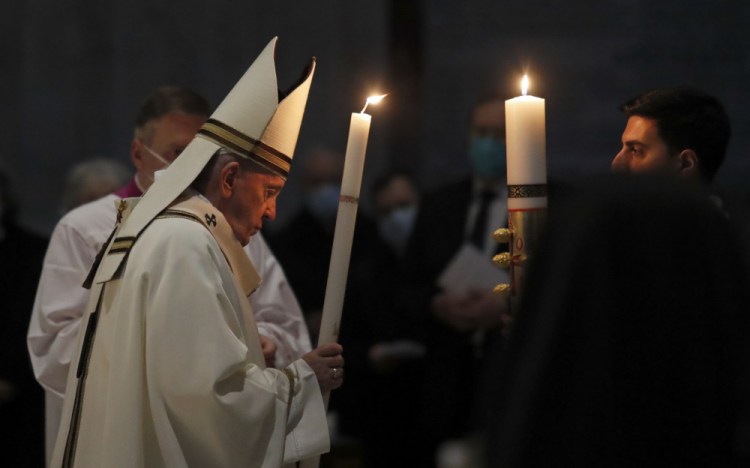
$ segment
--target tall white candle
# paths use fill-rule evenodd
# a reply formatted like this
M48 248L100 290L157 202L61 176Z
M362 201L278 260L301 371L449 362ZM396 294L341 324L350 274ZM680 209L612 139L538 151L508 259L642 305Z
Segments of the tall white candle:
M371 120L371 116L365 113L368 104L379 103L386 95L369 97L361 113L352 113L348 138L342 182L326 288L320 330L318 340L318 345L337 342L338 339L355 225L364 164ZM300 468L318 468L320 460L319 456L301 461ZM327 408L329 393L323 394L324 402Z
M379 102L384 96L369 97L361 113L352 113L351 119L338 209L322 315L318 344L337 342L338 338L349 266L355 224L370 126L371 116L365 112L367 105Z
M520 210L542 208L547 206L546 190L544 196L533 196L538 194L537 189L547 184L546 157L545 99L527 95L528 79L525 75L522 84L522 95L508 100L505 104L506 120L507 176L507 183L512 191L514 186L521 190L529 190L531 196L517 197L509 197L508 202L508 210Z

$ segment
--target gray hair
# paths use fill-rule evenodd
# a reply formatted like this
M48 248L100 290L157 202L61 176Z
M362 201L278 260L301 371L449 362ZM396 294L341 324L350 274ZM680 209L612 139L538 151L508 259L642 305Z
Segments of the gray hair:
M62 215L79 206L102 197L116 190L127 183L131 173L126 166L112 159L97 158L81 162L74 166L68 173L65 183L60 210Z

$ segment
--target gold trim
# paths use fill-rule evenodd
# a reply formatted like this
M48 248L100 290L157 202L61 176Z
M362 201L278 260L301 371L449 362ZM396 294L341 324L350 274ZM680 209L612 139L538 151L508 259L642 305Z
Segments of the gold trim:
M286 161L270 152L261 146L260 145L256 145L253 151L253 153L266 160L270 163L277 167L281 170L288 174L291 168L291 164L287 161Z
M242 138L215 124L210 122L206 122L202 129L228 141L247 152L251 152L257 143L257 140L255 140L250 137L246 137L247 139Z
M510 291L510 284L506 283L501 283L496 285L493 289L493 293L497 295L503 294L509 291Z
M289 387L287 407L288 411L291 409L292 402L294 394L295 384L296 378L292 370L283 367L282 371L287 378L289 382Z
M508 185L508 198L526 198L547 197L547 184L526 184L524 185Z
M268 169L279 174L283 178L287 178L291 168L291 158L274 148L260 141L236 131L230 127L225 127L221 122L215 121L207 121L199 131L197 136L212 142L222 147L225 147L243 157L259 163L264 163L269 165Z
M113 242L110 248L110 254L113 251L119 251L126 250L132 247L135 241L135 237L127 237L125 238L116 238Z

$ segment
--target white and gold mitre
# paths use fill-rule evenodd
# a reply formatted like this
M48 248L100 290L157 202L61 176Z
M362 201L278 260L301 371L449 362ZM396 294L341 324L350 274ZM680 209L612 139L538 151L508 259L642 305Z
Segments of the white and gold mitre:
M277 39L275 37L268 45L226 97L200 131L198 137L230 150L258 163L285 179L288 176L315 67L314 58L306 69L301 79L280 102L274 62L275 47Z
M307 66L300 82L284 95L279 92L275 68L275 51L277 40L275 36L235 85L184 151L154 183L119 229L117 238L134 240L146 226L188 188L219 149L224 148L255 162L283 178L288 176L315 68L315 58ZM95 282L107 281L115 275L126 252L122 256L110 249L106 259L100 266L95 278Z

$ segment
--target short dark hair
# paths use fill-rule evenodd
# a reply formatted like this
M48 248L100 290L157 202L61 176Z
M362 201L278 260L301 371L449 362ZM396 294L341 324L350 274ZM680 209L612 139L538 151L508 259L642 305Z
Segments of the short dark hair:
M468 120L470 127L473 123L474 114L477 109L485 105L496 102L504 102L508 98L496 92L489 92L482 94L478 95L472 103L471 107L469 111Z
M159 88L146 98L142 104L136 118L136 129L142 129L148 123L165 115L171 112L180 112L193 115L209 116L211 112L210 106L204 98L194 91L186 88L175 86L164 86Z
M627 116L637 116L649 118L656 121L659 134L673 153L692 148L699 160L699 169L703 179L710 182L714 177L724 160L731 133L730 120L722 103L715 97L695 88L683 86L668 88L661 88L644 93L628 101L620 106L620 110Z

